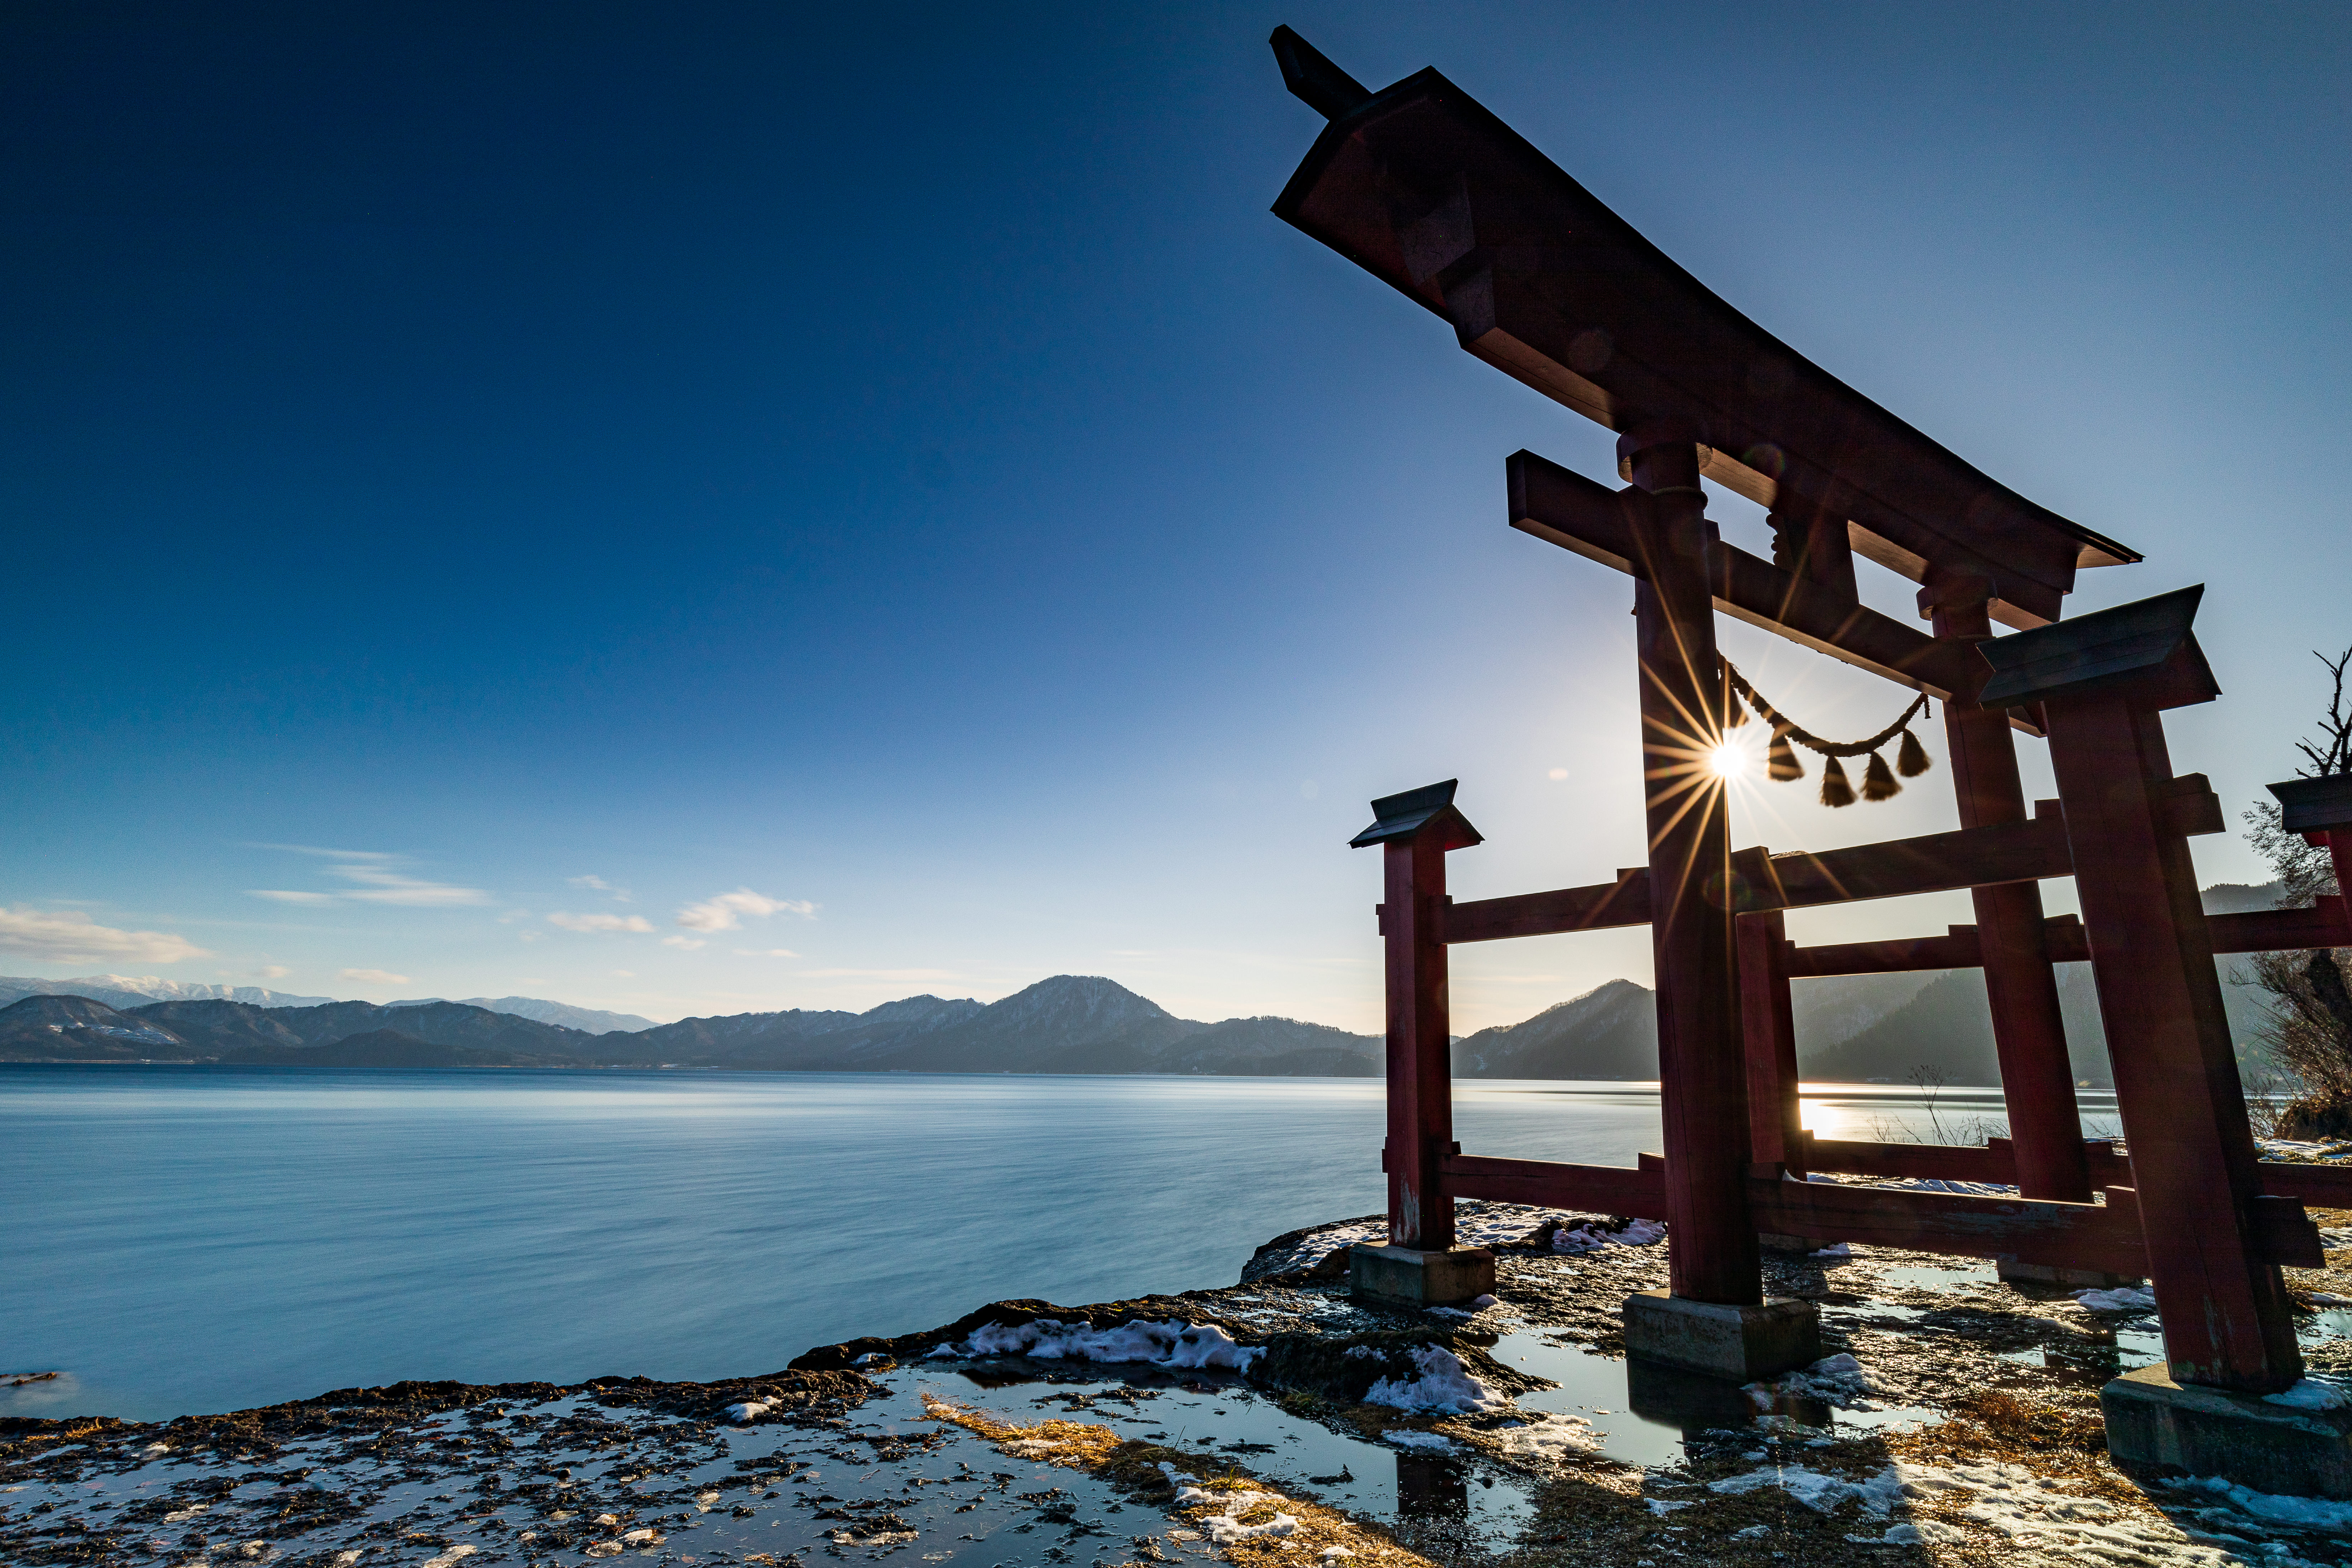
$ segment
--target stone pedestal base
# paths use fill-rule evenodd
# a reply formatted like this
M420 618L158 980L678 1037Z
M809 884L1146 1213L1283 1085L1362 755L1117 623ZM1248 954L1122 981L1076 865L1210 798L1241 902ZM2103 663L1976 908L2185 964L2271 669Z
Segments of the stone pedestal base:
M2110 1289L2138 1286L2144 1281L2138 1277L2118 1275L2096 1270L2069 1268L2059 1266L2020 1262L2012 1258L2001 1258L1997 1261L1998 1277L2005 1281L2062 1286L2066 1288Z
M1492 1252L1473 1248L1430 1250L1360 1244L1350 1248L1350 1294L1391 1304L1422 1307L1461 1304L1480 1295L1494 1293L1496 1266Z
M2100 1392L2111 1458L2127 1471L2216 1476L2266 1492L2352 1500L2352 1409L2312 1410L2271 1404L2257 1396L2175 1383L2160 1363L2108 1382Z
M1685 1300L1660 1289L1628 1296L1623 1306L1624 1334L1629 1359L1647 1361L1743 1384L1809 1364L1821 1358L1817 1309L1810 1300L1776 1299L1759 1305L1731 1306Z

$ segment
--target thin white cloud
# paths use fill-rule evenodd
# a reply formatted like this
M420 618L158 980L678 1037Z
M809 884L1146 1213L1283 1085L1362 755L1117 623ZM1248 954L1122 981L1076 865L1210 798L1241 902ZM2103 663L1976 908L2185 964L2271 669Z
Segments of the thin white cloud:
M539 931L530 929L525 929L518 932L519 939L526 943L537 942L542 938L544 933Z
M773 900L746 888L717 895L703 902L688 905L677 912L675 923L686 928L708 932L740 929L742 916L766 917L780 913L792 913L813 919L818 905L806 900Z
M733 950L736 954L741 956L761 956L796 959L802 956L794 951L778 948L766 950L753 950L740 949ZM678 939L668 939L674 942Z
M576 888L598 890L611 890L611 885L599 877L593 875L585 875L566 879L567 885Z
M282 979L291 972L286 965L266 965L254 973L254 978L260 980L272 980Z
M26 908L0 908L0 952L48 961L120 960L131 963L164 964L212 955L176 933L126 931L98 925L81 910L45 911Z
M249 895L286 903L316 906L342 900L420 908L474 906L496 901L487 890L415 878L390 869L390 865L405 858L387 852L349 850L299 845L258 844L248 847L296 853L333 861L326 872L358 886L342 891L248 889Z
M707 946L707 942L703 939L676 935L662 938L661 945L683 951L693 951Z
M372 864L346 863L329 867L331 873L362 886L341 896L352 900L411 907L450 907L480 905L495 901L487 890L415 879Z
M651 932L655 928L642 916L622 916L604 912L579 914L558 911L546 916L548 922L565 930L584 933L629 931L634 932Z
M362 984L383 985L402 985L414 983L409 976L374 968L347 968L341 971L341 979Z

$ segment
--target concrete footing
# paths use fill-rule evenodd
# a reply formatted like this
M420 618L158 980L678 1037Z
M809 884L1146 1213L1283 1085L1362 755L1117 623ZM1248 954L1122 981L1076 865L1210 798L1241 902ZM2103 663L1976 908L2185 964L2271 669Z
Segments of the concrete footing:
M2140 1277L2120 1275L2096 1270L2071 1268L2053 1265L2027 1263L2006 1258L1997 1260L1998 1277L2004 1281L2061 1286L2068 1288L2110 1289L2137 1286L2144 1282Z
M1821 1357L1817 1309L1811 1301L1780 1298L1755 1305L1733 1306L1686 1300L1659 1289L1628 1296L1622 1308L1627 1356L1743 1384L1810 1364Z
M2259 1396L2174 1383L2160 1363L2107 1382L2100 1394L2110 1456L2126 1472L2215 1476L2270 1493L2352 1500L2352 1409L2317 1410L2271 1404Z
M1496 1261L1493 1253L1474 1247L1429 1250L1359 1244L1349 1250L1350 1293L1391 1304L1423 1307L1460 1304L1495 1290Z

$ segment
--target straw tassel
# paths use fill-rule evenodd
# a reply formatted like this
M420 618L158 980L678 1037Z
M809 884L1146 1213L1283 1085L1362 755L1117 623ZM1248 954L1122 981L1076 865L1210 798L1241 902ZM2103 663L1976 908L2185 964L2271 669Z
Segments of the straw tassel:
M1870 753L1861 794L1864 800L1874 803L1885 800L1899 793L1902 787L1879 752Z
M1929 770L1932 763L1915 735L1907 728L1903 733L1895 767L1898 773L1904 777L1916 777Z
M1788 740L1786 729L1775 728L1768 752L1768 777L1774 782L1788 782L1803 777L1802 767Z
M1856 797L1839 759L1833 756L1827 759L1820 793L1820 803L1829 807L1843 807L1854 803Z

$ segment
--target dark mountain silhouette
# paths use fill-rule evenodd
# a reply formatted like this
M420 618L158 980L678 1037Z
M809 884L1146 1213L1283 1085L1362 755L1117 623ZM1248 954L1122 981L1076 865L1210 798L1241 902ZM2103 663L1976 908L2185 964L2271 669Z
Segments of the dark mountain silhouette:
M197 1054L175 1032L85 997L32 994L0 1009L0 1061L187 1061Z
M1516 1026L1481 1030L1455 1047L1456 1073L1461 1076L1617 1080L1654 1079L1658 1075L1658 1048L1654 993L1649 988L1617 979Z
M299 1008L267 1008L229 1001L161 1002L131 1010L128 1016L159 1025L186 1042L197 1056L241 1061L264 1059L247 1053L326 1044L388 1027L432 1044L539 1058L585 1059L583 1048L599 1037L578 1031L448 1001L389 1007L355 1000ZM641 1053L623 1051L606 1059L643 1061Z
M538 1057L516 1052L428 1040L396 1028L385 1027L350 1036L321 1045L297 1047L250 1046L220 1058L226 1063L346 1068L425 1068L553 1066L574 1065L571 1058Z

